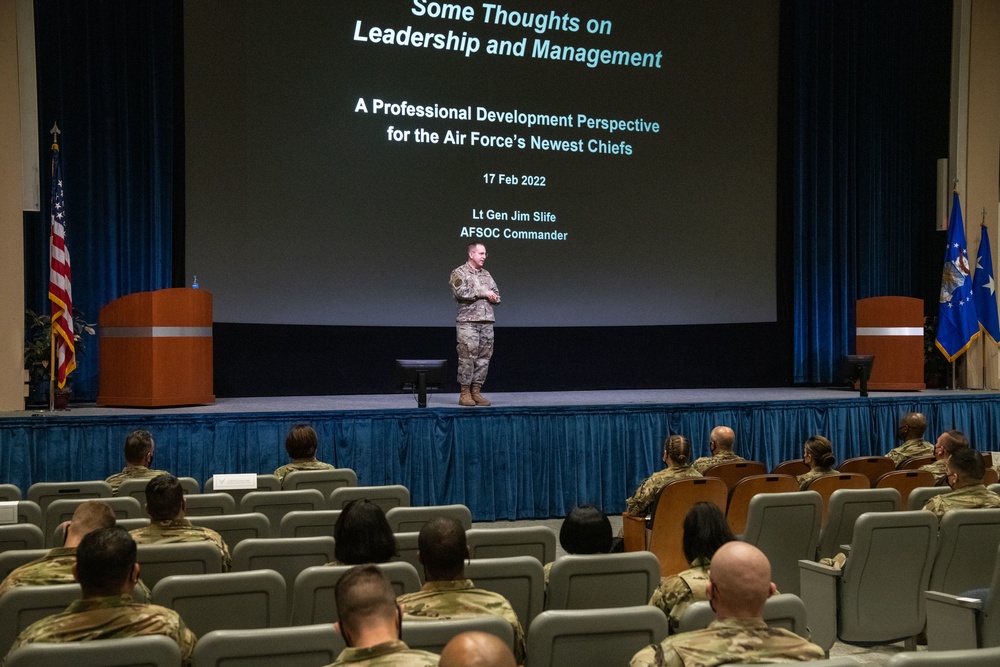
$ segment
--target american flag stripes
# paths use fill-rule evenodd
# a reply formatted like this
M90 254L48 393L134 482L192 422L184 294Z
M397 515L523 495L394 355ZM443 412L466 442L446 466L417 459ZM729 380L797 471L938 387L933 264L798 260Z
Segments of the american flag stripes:
M67 376L76 368L71 277L70 255L66 243L66 219L59 147L56 134L52 146L52 180L51 197L50 274L49 297L51 304L51 319L55 350L56 378L59 388L64 388Z

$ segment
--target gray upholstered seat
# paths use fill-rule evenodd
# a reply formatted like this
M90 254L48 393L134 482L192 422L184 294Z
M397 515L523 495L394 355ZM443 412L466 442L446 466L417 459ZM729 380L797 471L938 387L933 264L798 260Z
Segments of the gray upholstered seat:
M51 667L55 665L72 665L76 667L176 667L181 664L181 653L178 644L172 639L164 635L147 635L136 637L95 641L60 643L36 643L23 646L7 657L7 667Z
M816 558L831 558L841 551L841 546L851 543L856 520L862 513L876 511L886 512L900 510L900 496L898 490L887 488L879 489L838 489L830 495L826 525L821 529Z
M24 549L41 549L45 542L43 533L39 527L29 523L0 525L0 554L9 551Z
M341 510L317 510L313 511L292 511L282 516L277 536L284 537L299 537L332 536L335 525L341 514Z
M419 532L425 523L436 517L444 517L453 518L461 522L466 530L470 529L472 524L471 511L465 505L454 504L450 505L414 507L395 507L386 511L386 518L393 532Z
M146 498L145 493L146 487L152 478L134 478L124 480L119 486L116 495L118 497L132 497L139 501L140 505L145 507ZM187 477L181 477L177 479L181 485L185 495L200 493L200 484L195 478Z
M925 594L927 609L927 631L928 649L934 651L969 649L988 647L1000 647L1000 547L993 555L994 566L988 594L983 600L928 589ZM969 510L975 512L986 510Z
M41 508L36 502L28 500L17 501L17 523L30 523L37 526L41 529L44 529L44 517Z
M768 558L771 564L772 580L781 592L799 594L799 581L798 560L812 558L816 551L822 513L822 499L816 491L796 491L782 493L760 494L751 499L743 540L759 548Z
M78 506L89 499L77 498L79 499L57 499L48 504L45 510L44 529L49 538L49 547L62 543L60 539L56 542L54 530L62 523L71 519L73 514ZM117 518L141 518L146 516L143 507L136 499L129 497L111 497L99 499L111 508Z
M338 468L330 470L293 470L286 475L282 483L282 489L287 490L316 489L322 493L324 498L328 498L336 488L357 486L357 477L356 472L348 468Z
M397 555L394 560L406 562L412 565L417 571L422 583L423 580L423 567L419 560L418 547L418 539L419 533L413 532L409 533L394 533Z
M334 540L332 536L326 537L246 539L241 542L232 550L233 571L245 571L259 569L270 569L279 573L285 579L288 603L291 604L295 581L300 572L311 566L323 565L334 560Z
M271 491L250 492L240 500L240 513L247 513L259 512L268 518L271 529L270 537L277 537L281 520L286 514L292 511L310 511L323 510L327 508L327 500L320 491L313 489L304 489L300 490Z
M287 597L285 581L278 573L270 570L252 570L254 571L210 574L167 576L156 583L151 597L154 603L177 611L191 630L199 637L214 630L280 627L287 624Z
M523 627L528 627L533 619L544 609L545 587L543 566L538 560L530 556L517 556L505 558L492 558L471 560L466 563L465 572L467 578L472 580L476 587L498 593L509 601Z
M92 480L79 482L41 482L33 484L28 488L27 499L37 503L44 514L47 507L53 500L62 499L79 499L112 498L112 488L108 483L102 480Z
M338 566L310 566L301 571L294 580L290 624L295 625L306 625L316 623L332 623L339 618L334 592L337 581L353 566L347 565ZM419 590L421 585L416 569L409 563L396 561L377 565L386 575L392 585L397 596Z
M20 632L36 621L56 613L64 611L67 606L81 597L81 589L78 583L38 586L20 586L12 588L0 597L0 641L0 655L6 655L14 641Z
M340 510L350 501L363 498L371 501L382 508L386 512L395 507L405 507L410 506L410 494L407 488L401 485L388 485L384 486L366 486L342 487L335 490L330 494L329 509Z
M547 526L526 526L520 527L486 528L472 528L465 533L471 558L476 559L521 556L532 556L544 565L554 561L556 555L557 533Z
M660 580L660 568L656 557L650 552L641 551L627 553L580 555L567 555L556 560L551 568L545 609L585 609L633 606L647 604Z
M535 618L527 633L526 651L529 667L580 667L584 665L627 665L636 652L650 644L661 642L668 634L668 620L659 608L648 605L613 609L565 610L544 611Z
M492 634L498 637L514 651L514 630L510 623L498 616L488 615L480 615L446 620L434 619L418 619L408 616L403 623L404 640L410 648L428 651L439 654L450 639L464 632L477 631Z
M956 594L975 589L982 589L988 587L992 577L997 550L1000 546L1000 509L951 509L941 518L937 553L927 590Z
M271 527L267 517L259 513L250 513L248 514L235 514L188 517L192 524L208 528L218 532L232 552L239 543L246 539L271 537Z
M2 581L10 572L19 567L47 554L49 550L42 548L26 549L12 550L0 553L0 581Z
M188 518L195 516L212 516L237 514L237 503L229 493L202 493L185 495L185 513Z
M886 667L981 667L987 665L1000 665L1000 647L994 648L938 651L907 652L893 655L886 664ZM810 666L819 664L810 662Z
M149 588L153 589L158 581L170 575L183 574L205 574L220 573L222 569L222 553L214 543L208 541L158 544L138 544L137 561L140 565L142 579Z
M200 637L195 648L193 664L197 667L232 667L236 665L279 665L283 667L311 667L332 664L346 645L332 624L314 625L246 630L217 630Z
M13 484L0 484L0 502L20 501L22 498L22 494L20 488Z
M928 500L932 497L952 491L948 486L935 487L923 487L915 489L911 492L908 498L907 505L907 510L921 510Z
M764 619L769 626L783 628L795 633L804 638L809 639L810 633L807 624L807 611L805 605L797 595L782 593L771 597L766 601L764 611ZM699 601L691 604L680 618L677 633L681 633L706 628L716 617L708 601Z

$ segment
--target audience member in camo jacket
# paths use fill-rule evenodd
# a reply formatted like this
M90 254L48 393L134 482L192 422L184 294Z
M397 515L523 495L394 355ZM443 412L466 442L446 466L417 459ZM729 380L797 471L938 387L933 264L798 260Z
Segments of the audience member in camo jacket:
M112 488L113 495L117 496L120 485L128 479L151 479L167 472L166 471L151 469L155 447L155 443L150 432L143 430L138 430L133 432L126 438L124 446L124 454L126 465L122 472L111 475L105 480Z
M907 461L913 458L928 456L934 454L934 446L923 439L927 424L926 418L923 414L915 412L909 412L901 419L897 431L897 438L904 443L889 452L885 455L893 461L898 469Z
M958 448L970 446L968 440L962 432L957 430L950 430L941 434L934 445L935 462L924 466L920 466L918 470L930 472L935 476L935 485L942 486L947 484L947 460Z
M315 430L308 424L299 424L292 427L285 439L285 448L291 462L276 469L274 473L283 485L286 476L292 471L329 470L335 469L334 465L317 460L316 455L318 444L318 438Z
M835 462L832 444L825 436L815 435L805 441L803 448L803 463L810 467L809 472L797 476L796 479L800 486L800 490L806 490L812 481L820 477L839 472L832 466Z
M959 509L996 508L1000 507L1000 496L986 488L982 483L985 472L985 464L980 453L971 447L960 447L947 459L947 480L953 490L930 498L922 509L932 511L940 520L948 510Z
M710 433L709 447L711 455L694 460L692 467L700 473L704 475L706 471L713 466L721 463L745 461L745 459L735 454L733 450L735 439L735 432L728 426L717 426Z

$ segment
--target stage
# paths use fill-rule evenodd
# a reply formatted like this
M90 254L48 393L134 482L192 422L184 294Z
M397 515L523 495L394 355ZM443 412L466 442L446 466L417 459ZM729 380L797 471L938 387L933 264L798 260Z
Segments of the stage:
M847 389L768 388L506 393L485 392L493 407L459 408L456 394L429 394L428 408L417 409L415 397L407 394L220 399L215 405L166 409L128 409L75 405L68 411L0 413L0 483L14 483L24 490L36 481L101 479L123 468L122 444L127 433L140 428L151 430L156 442L154 466L203 481L215 473L252 472L269 473L287 461L282 442L290 425L306 421L315 427L320 437L319 459L357 471L360 485L405 484L411 491L414 505L466 503L477 521L563 516L574 505L590 502L616 514L641 480L660 467L660 443L667 434L679 433L690 437L696 457L706 455L709 430L719 424L731 425L737 433L736 450L740 455L772 465L801 455L801 443L815 432L832 439L838 461L855 456L883 453L895 445L894 435L899 416L912 409L928 415L928 441L950 427L964 431L977 449L995 451L1000 430L1000 393L979 391L872 392L866 399Z

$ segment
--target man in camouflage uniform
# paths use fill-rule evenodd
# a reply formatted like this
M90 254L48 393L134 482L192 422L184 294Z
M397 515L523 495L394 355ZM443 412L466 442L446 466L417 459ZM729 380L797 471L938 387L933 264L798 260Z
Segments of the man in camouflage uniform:
M730 462L745 461L745 459L735 454L733 450L735 435L732 428L725 426L717 426L710 432L710 456L697 459L691 466L702 475L711 467L721 463Z
M166 471L150 469L154 454L155 444L150 432L143 430L136 430L125 439L124 452L126 465L122 472L112 475L105 480L112 488L113 495L117 495L120 486L126 479L151 479L165 473Z
M985 464L980 453L971 447L960 447L947 459L948 481L953 491L930 498L923 508L934 513L940 520L947 511L954 509L1000 508L1000 496L987 489L982 483L985 472Z
M927 424L926 418L923 414L915 412L909 412L901 420L897 432L897 438L904 441L902 445L890 451L885 455L896 464L897 469L910 459L934 454L934 446L923 439Z
M55 643L85 641L161 634L169 637L179 644L183 663L190 666L196 638L185 625L177 613L164 607L133 602L131 595L139 575L135 543L123 528L111 527L94 531L83 538L77 550L77 560L73 570L82 590L82 599L73 602L65 611L35 622L18 636L11 648L11 652L26 644L41 642Z
M935 478L935 485L942 485L947 484L946 478L948 474L947 461L957 448L970 446L968 440L960 430L950 430L941 434L937 440L934 447L935 462L924 466L920 466L919 470L932 473Z
M716 619L706 629L670 636L661 643L651 645L639 651L630 662L631 667L699 667L730 662L747 663L816 660L824 658L824 650L787 630L768 627L763 619L764 605L768 597L777 591L771 580L771 568L766 556L755 546L734 540L725 544L717 550L711 562L711 577L706 591L716 613Z
M411 649L400 639L401 609L397 606L394 590L382 571L373 565L362 565L350 569L336 583L334 592L340 621L334 623L336 630L343 636L347 647L330 667L349 665L361 667L433 667L439 664L438 655L424 651Z
M288 456L292 459L291 463L286 464L276 469L274 473L282 483L289 472L301 470L331 470L336 467L328 463L318 461L315 455L318 445L318 438L315 430L307 424L294 425L286 437L285 446Z
M222 553L223 571L229 571L232 564L231 556L228 547L220 535L215 531L205 527L192 525L185 517L186 505L182 488L177 478L167 473L151 480L146 488L146 509L151 519L151 525L132 530L131 535L138 544L158 544L209 541L216 545Z
M497 636L489 633L470 631L455 636L446 644L442 651L440 661L440 667L516 667L515 659L509 647Z
M465 577L464 562L469 556L464 528L459 521L451 518L437 517L423 526L418 536L418 555L423 568L426 582L418 592L401 595L397 600L406 615L412 618L447 619L481 615L493 615L506 619L513 628L515 637L514 652L519 665L524 661L524 632L517 616L510 604L502 595L473 587L473 582Z
M457 321L458 380L461 388L459 404L463 406L488 406L491 402L481 395L481 387L485 380L493 350L494 337L493 324L495 320L493 305L500 303L499 289L489 273L483 267L487 254L485 246L480 243L469 244L467 262L451 272L450 281L453 295L458 304Z

